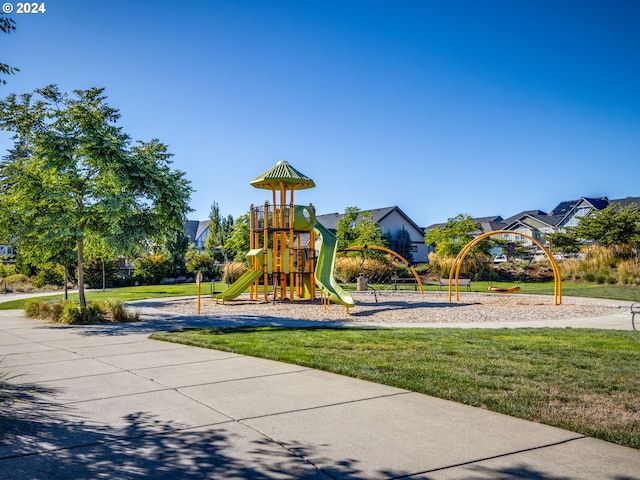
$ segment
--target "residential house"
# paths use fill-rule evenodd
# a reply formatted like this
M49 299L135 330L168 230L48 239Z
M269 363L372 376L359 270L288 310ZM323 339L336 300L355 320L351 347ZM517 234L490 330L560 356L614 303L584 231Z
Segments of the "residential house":
M505 228L505 222L503 218L499 216L481 217L472 219L480 225L480 230L476 236L493 231L500 230ZM446 224L440 224L443 226Z
M0 244L0 261L4 264L14 263L15 259L15 248L10 244Z
M203 251L206 240L209 234L209 220L202 221L192 220L188 220L185 224L185 231L190 241L199 251Z
M607 207L610 203L606 197L594 198L583 197L578 200L568 201L563 201L550 212L550 215L562 217L558 224L559 229L565 232L567 228L572 228L578 225L581 218L589 215L594 211L598 211Z
M558 232L558 223L564 218L560 215L552 215L539 210L530 210L518 214L504 220L502 230L507 230L515 232L511 234L501 234L500 238L509 242L515 242L525 246L533 246L534 242L525 236L531 237L542 244L544 235Z
M404 229L408 233L411 240L411 249L412 259L407 259L415 263L421 263L428 262L428 256L429 250L424 242L424 230L420 227L411 219L397 206L392 206L383 208L368 210L360 210L363 214L369 212L371 213L373 221L379 225L383 234L390 238L392 243L389 247L393 250L398 248L393 244L398 238L399 233ZM338 221L344 215L337 213L316 215L317 220L326 228L335 233Z
M512 242L517 242L525 246L532 246L533 242L522 235L527 235L542 243L545 234L563 232L578 225L581 218L603 209L610 205L618 205L623 208L632 205L640 206L640 197L628 197L621 199L610 200L606 197L593 198L587 197L581 197L580 199L561 202L549 213L539 210L532 210L524 211L505 219L500 216L473 218L480 226L477 235L500 230L511 230L512 234L501 234L499 238ZM442 226L446 224L435 224L425 229L427 231L437 226Z

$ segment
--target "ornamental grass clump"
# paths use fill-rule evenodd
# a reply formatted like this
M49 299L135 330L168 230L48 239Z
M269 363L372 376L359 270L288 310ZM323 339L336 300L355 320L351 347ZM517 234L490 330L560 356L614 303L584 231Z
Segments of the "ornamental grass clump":
M560 263L563 279L570 280L583 280L587 282L601 284L611 284L636 285L640 284L640 264L637 257L627 258L626 251L617 251L612 247L606 247L594 245L583 249L586 258L566 260Z
M34 318L72 325L78 325L93 324L111 322L117 323L124 322L134 322L139 321L139 314L128 310L122 301L114 299L90 302L86 307L82 307L76 302L65 300L54 302L40 301L36 299L32 299L27 302L25 306L25 315L30 318Z

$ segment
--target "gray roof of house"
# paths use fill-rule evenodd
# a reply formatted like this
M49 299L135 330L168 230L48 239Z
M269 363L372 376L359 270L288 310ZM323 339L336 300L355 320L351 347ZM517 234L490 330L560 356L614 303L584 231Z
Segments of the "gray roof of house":
M187 220L185 223L185 232L191 243L195 242L196 235L199 223L201 223L197 220Z
M194 243L197 238L201 236L205 229L208 227L210 220L201 221L195 220L187 220L184 225L185 227L185 232L191 242Z
M610 203L607 197L592 198L588 197L581 197L580 199L574 200L564 201L557 205L548 215L556 215L563 216L570 212L581 200L584 200L591 204L595 209L599 210L603 209Z
M634 204L638 207L640 208L640 197L628 197L621 199L609 200L609 204L618 204L622 207L627 207Z
M386 217L393 212L396 211L403 217L417 230L424 233L424 229L420 227L411 219L397 206L396 206L367 210L361 210L360 213L363 214L369 212L371 213L373 221L379 223ZM336 232L337 223L345 214L333 213L327 214L317 215L316 218L326 229Z

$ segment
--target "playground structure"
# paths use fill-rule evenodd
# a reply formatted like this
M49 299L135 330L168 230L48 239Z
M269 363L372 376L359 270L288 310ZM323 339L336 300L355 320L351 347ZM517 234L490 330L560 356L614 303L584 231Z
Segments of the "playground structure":
M460 252L457 256L450 270L449 278L448 297L450 303L452 300L452 291L453 285L455 285L456 301L459 301L459 275L462 263L466 256L476 244L488 237L501 234L512 234L514 231L501 230L497 230L480 235L469 242ZM554 274L554 307L562 303L562 279L559 267L557 263L549 251L538 241L532 237L519 231L518 234L530 240L540 248L549 260ZM502 289L496 288L489 290L498 293L512 293L520 290L520 286Z
M269 284L272 288L273 300L315 299L317 285L325 305L332 301L348 308L355 306L352 296L339 286L333 274L337 247L337 237L316 220L314 205L304 206L294 204L294 191L316 187L314 181L296 170L285 161L280 161L272 168L249 183L256 188L272 190L272 203L266 202L261 206L250 205L250 252L246 255L250 270L244 274L225 291L211 296L214 300L223 302L235 298L248 289L251 301L260 298L260 280L262 280L262 294L264 301L268 301ZM317 255L315 247L317 240L321 244Z

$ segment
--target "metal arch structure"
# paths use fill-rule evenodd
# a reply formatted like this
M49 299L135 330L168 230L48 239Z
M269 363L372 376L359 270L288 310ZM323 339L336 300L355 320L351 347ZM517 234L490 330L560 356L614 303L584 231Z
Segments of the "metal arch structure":
M419 276L409 261L402 256L396 252L392 250L385 247L374 245L360 245L358 246L354 246L343 249L340 251L359 251L369 249L378 250L392 255L399 259L403 263L407 266L416 280L418 286L422 296L424 293L422 283Z
M498 230L486 233L479 236L470 241L460 252L457 256L451 268L449 276L449 286L448 291L450 303L452 300L452 287L455 282L456 301L459 301L459 275L462 262L473 246L485 239L492 236L502 234L513 234L515 231L505 230ZM516 233L530 240L544 252L551 264L554 275L554 307L562 303L562 279L559 267L557 263L551 254L542 244L532 237L520 232Z

